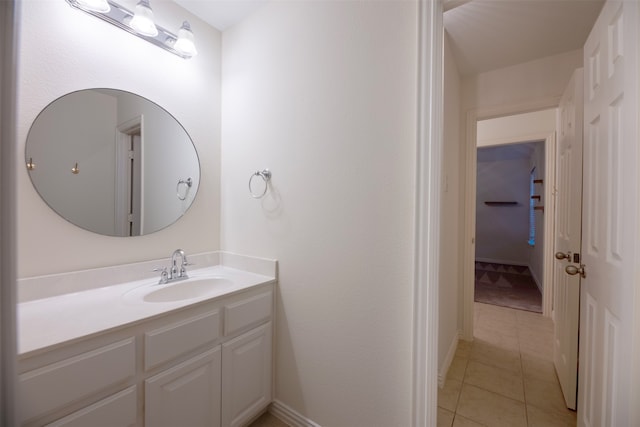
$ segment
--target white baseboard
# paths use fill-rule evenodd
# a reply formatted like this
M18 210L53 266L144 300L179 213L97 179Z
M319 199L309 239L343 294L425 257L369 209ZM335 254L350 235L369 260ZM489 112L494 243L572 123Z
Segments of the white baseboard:
M455 355L460 337L461 337L461 331L454 335L454 336L442 365L439 369L438 374L438 384L439 388L443 388L446 380L446 376Z
M524 266L528 267L529 266L527 262L523 262L510 260L498 259L486 258L482 258L476 257L474 261L489 263L503 264L510 265L520 266Z
M269 408L269 412L277 418L289 425L293 427L320 427L320 425L308 419L299 413L283 403L275 399L272 403Z

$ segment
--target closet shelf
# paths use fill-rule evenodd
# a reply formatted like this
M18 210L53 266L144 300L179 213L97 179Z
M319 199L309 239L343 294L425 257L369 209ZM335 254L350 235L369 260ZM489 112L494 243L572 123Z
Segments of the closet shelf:
M518 205L518 202L514 201L485 201L484 203L489 206L513 206Z

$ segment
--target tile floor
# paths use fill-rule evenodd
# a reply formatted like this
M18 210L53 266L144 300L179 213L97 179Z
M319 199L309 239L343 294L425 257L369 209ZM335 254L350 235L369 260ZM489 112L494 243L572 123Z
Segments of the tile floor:
M473 344L461 340L443 388L439 390L438 403L438 427L493 426L553 427L576 426L576 413L565 408L564 399L553 367L553 324L551 320L535 313L480 303L475 303L475 327Z
M444 388L439 390L438 403L438 427L472 427L476 426L501 427L572 427L576 426L576 413L566 409L552 361L553 324L550 320L536 313L479 303L475 303L475 338L472 344L461 340L449 371ZM248 427L288 427L285 423L267 412Z

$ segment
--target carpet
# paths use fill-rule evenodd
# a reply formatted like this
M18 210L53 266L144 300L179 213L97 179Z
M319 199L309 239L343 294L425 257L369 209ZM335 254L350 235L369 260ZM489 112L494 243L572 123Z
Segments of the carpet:
M542 296L534 280L528 267L482 262L475 262L475 301L483 303L542 313Z

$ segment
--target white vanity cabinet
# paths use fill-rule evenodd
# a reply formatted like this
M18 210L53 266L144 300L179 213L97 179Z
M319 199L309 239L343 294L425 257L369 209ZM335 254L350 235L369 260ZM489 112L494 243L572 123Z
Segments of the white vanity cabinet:
M263 408L267 406L272 400L271 364L272 340L271 321L250 331L222 345L222 364L223 368L222 377L222 417L223 425L229 427L243 426L250 420Z
M19 414L22 426L43 426L174 427L178 426L227 427L245 425L267 407L272 399L272 323L274 300L274 283L267 283L244 291L189 306L94 336L24 355L19 360Z
M221 427L221 409L221 353L219 345L214 348L148 379L145 382L145 426L154 427L199 426Z
M202 426L220 427L221 383L221 348L219 344L211 346L219 341L221 336L221 307L211 306L206 311L186 316L173 317L170 322L164 322L158 327L144 332L144 371L153 372L167 364L171 366L144 380L144 418L146 427ZM171 362L200 348L209 349L177 364Z
M272 322L268 321L272 318L273 296L269 293L259 293L250 297L227 303L224 308L224 335L229 338L237 336L222 343L222 422L224 427L234 427L244 425L272 400ZM240 332L245 332L241 335L236 336Z

